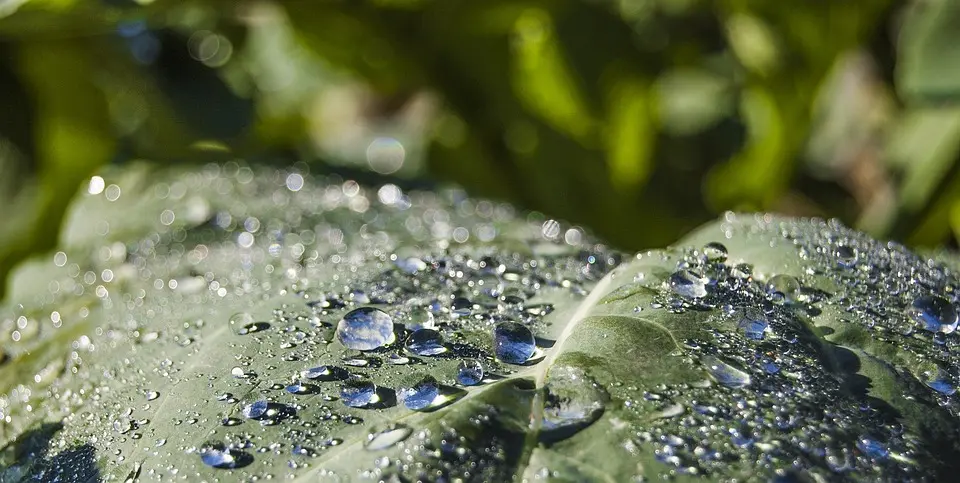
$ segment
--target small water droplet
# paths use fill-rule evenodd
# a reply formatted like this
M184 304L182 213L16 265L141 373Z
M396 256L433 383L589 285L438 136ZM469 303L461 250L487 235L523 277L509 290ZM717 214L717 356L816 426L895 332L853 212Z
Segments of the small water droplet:
M232 469L241 467L246 465L252 458L247 454L235 449L226 449L221 443L205 445L200 451L200 456L203 463L214 468L223 469Z
M461 384L465 386L471 386L479 384L482 382L484 375L484 369L482 365L478 360L472 359L467 359L460 362L458 366L456 380Z
M680 270L671 275L669 281L670 288L679 295L685 298L701 298L707 296L707 291L706 286L707 280L689 270Z
M446 347L444 346L442 336L436 330L428 329L420 329L413 332L408 338L405 344L406 349L411 353L422 356L432 356L441 354L447 351Z
M838 264L843 267L848 268L853 267L857 262L859 253L856 248L845 244L842 244L837 246L834 252Z
M350 407L361 408L371 405L379 401L376 385L372 382L364 380L352 380L344 383L340 391L340 398L345 405Z
M285 390L289 393L297 395L301 395L308 394L312 392L310 387L299 382L296 382L285 387Z
M147 401L152 401L157 399L160 395L160 393L156 391L146 391L145 396Z
M351 311L344 315L337 325L336 336L346 348L358 350L373 350L392 342L394 338L392 317L378 309L370 307L362 307Z
M368 439L364 446L367 451L378 451L387 449L407 439L412 434L413 429L400 423L391 427L375 433L368 434Z
M525 326L515 322L504 322L496 326L494 330L494 344L496 357L501 361L512 364L523 364L533 356L536 351L535 339L531 331Z
M401 388L397 393L398 398L408 409L415 410L421 410L430 407L440 395L438 382L431 376L422 376L419 380L410 386Z
M857 440L856 446L867 456L873 459L886 459L889 455L889 451L887 447L877 440L867 437L862 437Z
M451 306L451 311L452 315L459 317L468 316L472 314L474 307L473 302L468 299L464 297L457 297L453 299Z
M919 324L927 331L948 334L956 330L958 323L958 313L956 309L950 302L943 298L938 296L923 296L916 299L907 310L908 316Z

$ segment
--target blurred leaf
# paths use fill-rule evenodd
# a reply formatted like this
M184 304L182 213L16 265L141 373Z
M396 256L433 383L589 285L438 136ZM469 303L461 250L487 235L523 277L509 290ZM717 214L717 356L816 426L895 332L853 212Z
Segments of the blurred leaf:
M902 96L911 101L922 102L939 102L943 101L956 102L960 97L960 50L956 49L960 41L960 1L951 0L914 1L903 24L899 44L897 71L897 86Z
M22 104L2 114L19 121L28 120L32 133L32 142L25 138L9 140L25 144L17 147L21 164L30 167L28 172L8 172L18 181L19 187L6 205L7 216L0 219L0 295L4 292L7 272L27 254L48 250L55 246L63 214L81 182L89 178L95 169L112 158L116 145L111 131L106 99L101 85L97 84L94 53L82 43L69 40L52 40L19 44L13 47L13 64L31 101L30 105ZM9 156L4 164L11 162Z

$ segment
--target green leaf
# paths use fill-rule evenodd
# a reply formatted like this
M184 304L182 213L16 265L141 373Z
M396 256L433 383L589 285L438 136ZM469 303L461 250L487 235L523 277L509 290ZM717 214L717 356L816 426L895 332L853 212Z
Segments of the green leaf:
M906 16L899 41L897 73L897 88L906 99L916 102L939 103L943 101L956 101L960 92L960 55L954 47L959 37L955 27L960 20L960 2L953 0L937 0L925 2L917 2L912 5Z
M106 171L102 176L123 190L119 201L87 194L73 211L61 253L18 270L12 303L0 312L9 355L0 382L3 419L0 475L11 480L73 476L82 481L131 478L246 479L283 476L294 481L338 480L619 481L666 478L722 480L794 476L862 481L943 478L959 460L956 356L951 326L929 333L908 314L916 297L934 294L951 299L959 282L953 269L830 222L732 214L696 231L673 247L622 257L557 221L515 216L509 206L467 199L457 192L404 193L394 185L375 187L229 163L196 171ZM357 307L377 307L393 317L396 341L364 354L346 349L334 333L339 320ZM329 364L380 387L380 400L366 408L347 407L340 397L340 380L307 379L300 371ZM521 323L536 335L539 352L523 365L507 364L496 356L494 326L509 322ZM413 411L397 400L405 386L428 375L439 381L439 395L427 409ZM414 327L434 324L447 350L435 355L413 355L405 342ZM459 386L456 367L465 358L480 360L489 376L478 386ZM230 450L239 468L219 469L204 465L200 454L219 444ZM271 404L263 419L245 418L244 406L263 399ZM284 389L295 381L306 385L298 395Z

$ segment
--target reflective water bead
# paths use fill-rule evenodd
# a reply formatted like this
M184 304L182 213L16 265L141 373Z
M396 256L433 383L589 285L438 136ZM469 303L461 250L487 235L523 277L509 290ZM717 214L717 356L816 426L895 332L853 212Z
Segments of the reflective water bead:
M244 417L250 419L258 419L262 417L266 414L268 407L268 402L265 400L258 400L245 406L241 411Z
M402 271L409 274L416 274L416 273L426 269L427 265L422 259L415 257L409 257L405 258L399 258L395 261L395 265Z
M747 308L742 313L738 326L742 329L747 338L754 340L762 340L764 336L769 324L764 314L760 310L752 308Z
M728 250L722 243L716 242L710 242L705 245L702 250L704 258L709 262L714 263L721 263L727 260Z
M427 408L433 404L440 394L438 382L431 376L425 376L410 386L401 388L397 393L398 398L408 409L415 410L421 410Z
M912 304L907 310L907 315L922 326L926 330L932 332L940 332L946 334L952 333L956 330L958 323L958 313L956 309L950 302L943 298L938 296L923 296L914 300Z
M783 274L772 276L766 283L766 289L768 293L788 304L792 304L798 302L800 297L801 286L798 280L794 276Z
M722 361L716 357L712 356L703 356L700 361L707 369L712 378L721 385L732 388L741 388L751 384L751 379L750 375L735 367Z
M364 445L365 449L369 451L378 451L387 449L407 439L412 434L413 429L407 426L398 423L397 425L369 435L367 441Z
M300 372L301 377L311 379L325 381L341 380L345 378L349 375L344 369L334 366L323 365L308 369Z
M203 463L211 467L221 469L231 469L239 467L243 465L243 460L250 458L244 453L231 449L225 449L222 444L208 445L201 449L199 454Z
M349 312L338 322L336 333L338 340L349 349L362 350L373 350L390 343L394 340L393 322L391 317L381 310L370 307L362 307Z
M535 339L531 331L525 326L515 322L504 322L496 326L494 330L494 349L496 357L501 361L512 364L522 364L528 360L536 351Z
M481 363L474 359L467 359L460 362L458 366L456 378L459 384L466 386L471 386L479 384L482 382L484 375L484 369Z
M857 440L856 447L867 456L873 459L886 459L889 455L889 451L885 445L874 439L867 437L862 437Z
M422 356L434 356L446 352L447 350L443 343L442 335L437 331L430 329L420 329L413 332L408 338L405 344L406 349L411 353Z
M837 260L837 263L843 267L849 268L854 266L858 259L858 252L856 248L848 245L842 244L836 247L834 254Z
M471 315L474 308L473 302L468 299L464 297L457 297L453 299L451 306L451 311L453 315L458 317Z
M340 391L340 397L342 401L346 406L358 408L362 408L370 405L376 403L379 399L376 385L372 382L364 380L352 380L344 383Z
M545 390L545 399L542 417L542 427L541 438L552 442L572 436L576 432L588 426L600 418L605 408L605 404L610 396L579 368L561 366L550 369Z
M707 280L699 275L689 270L679 270L671 275L669 281L669 285L672 290L679 295L685 298L701 298L707 296L707 291L706 286Z

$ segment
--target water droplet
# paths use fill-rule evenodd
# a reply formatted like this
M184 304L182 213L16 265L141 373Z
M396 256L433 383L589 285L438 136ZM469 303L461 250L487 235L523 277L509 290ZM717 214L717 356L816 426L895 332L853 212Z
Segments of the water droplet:
M389 364L398 365L404 365L408 364L411 360L407 357L399 354L391 354L387 360Z
M686 298L701 298L707 295L706 285L707 280L700 276L688 270L680 270L671 275L669 281L670 288L679 295Z
M946 334L952 333L956 330L958 323L958 314L955 307L947 300L938 296L923 296L916 299L907 310L908 316L919 324L926 330L932 332L940 332Z
M702 251L706 261L713 263L723 263L727 258L728 254L728 250L722 243L716 242L710 242L704 246Z
M867 456L873 459L886 459L889 455L889 451L887 447L877 440L867 437L862 437L857 440L856 446Z
M416 274L416 273L426 269L427 265L422 259L414 257L410 257L406 258L399 258L395 261L395 265L402 271L409 274Z
M145 396L147 401L152 401L157 399L160 395L160 393L156 391L146 391Z
M344 315L337 325L336 334L341 343L349 349L362 350L373 350L392 342L394 338L392 317L379 309L368 307L362 307L351 311Z
M408 351L414 354L422 356L434 356L446 352L447 350L443 343L442 336L436 330L428 329L420 329L413 332L407 339L405 346Z
M751 379L750 375L731 365L724 362L713 356L703 356L700 361L707 369L712 378L725 387L736 388L741 388L751 384Z
M772 276L767 282L766 289L768 293L788 304L793 304L799 301L801 288L799 281L794 276L783 274Z
M376 385L372 382L364 380L352 380L344 383L340 391L340 397L343 403L347 406L358 408L366 407L379 401Z
M240 335L246 335L261 332L270 329L270 324L266 322L254 322L243 325L237 332Z
M399 424L379 432L368 435L368 439L364 446L367 451L378 451L387 449L407 439L412 434L413 429L407 426Z
M244 417L248 419L257 419L261 418L266 414L268 407L268 402L265 400L259 400L244 406L241 412Z
M346 370L335 366L324 365L308 369L300 372L301 377L314 380L327 381L342 380L349 376Z
M858 257L858 252L856 248L845 244L842 244L837 246L834 253L837 259L837 263L843 267L848 268L852 267L857 263Z
M232 469L244 466L253 458L247 454L235 449L225 449L222 444L216 444L206 444L200 451L200 456L203 463L214 468L223 469Z
M545 390L541 438L551 441L555 441L569 437L591 424L600 418L605 408L605 403L609 398L606 392L579 368L563 366L552 368L549 373Z
M439 386L435 378L431 376L422 376L418 381L408 387L401 388L397 393L398 398L408 409L415 410L421 410L430 407L440 395Z
M535 339L531 331L525 326L515 322L506 322L497 325L494 330L494 344L496 357L501 361L512 364L523 364L534 355L536 350Z
M312 391L310 387L299 382L296 382L285 387L285 390L289 393L298 395L302 395L311 393Z
M762 340L769 325L765 315L760 310L753 308L746 308L742 313L738 326L742 329L747 338L754 340Z
M371 303L371 300L367 293L362 290L356 289L348 293L348 298L357 304L367 304Z
M925 385L942 394L949 396L957 392L957 388L949 374L941 368L935 368L923 372L920 378Z
M473 302L468 299L464 297L457 297L453 299L451 306L451 311L454 316L459 317L468 316L472 314L474 307Z
M474 359L468 359L460 362L458 366L456 380L461 384L467 386L471 386L479 384L482 382L484 375L484 369L481 363Z

